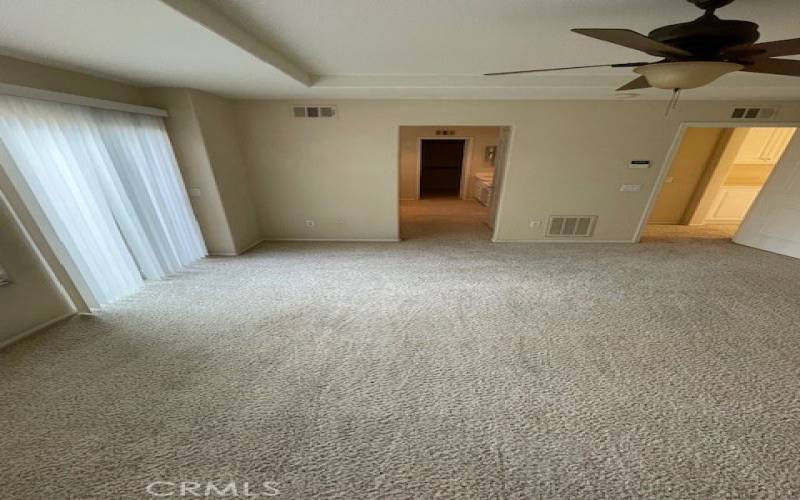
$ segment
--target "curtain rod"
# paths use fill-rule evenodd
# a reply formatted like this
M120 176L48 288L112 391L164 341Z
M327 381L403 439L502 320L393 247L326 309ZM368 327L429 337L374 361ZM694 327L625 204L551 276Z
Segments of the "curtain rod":
M168 113L164 110L159 108L124 103L120 102L77 95L16 85L10 84L0 83L0 95L4 95L36 99L103 109L155 116L162 117L167 117Z

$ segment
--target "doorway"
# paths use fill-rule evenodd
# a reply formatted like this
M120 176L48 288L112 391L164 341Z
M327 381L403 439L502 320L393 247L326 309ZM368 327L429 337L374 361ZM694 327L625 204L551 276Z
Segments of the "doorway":
M791 127L744 127L728 128L688 127L683 135L643 233L642 241L689 240L719 240L730 241L736 234L795 134L796 129Z
M420 199L439 198L462 198L463 177L467 139L421 139L420 146L420 164L419 187Z
M400 239L453 238L491 240L494 219L497 209L502 175L507 156L506 151L510 128L498 126L400 126L399 131L399 182L398 222Z

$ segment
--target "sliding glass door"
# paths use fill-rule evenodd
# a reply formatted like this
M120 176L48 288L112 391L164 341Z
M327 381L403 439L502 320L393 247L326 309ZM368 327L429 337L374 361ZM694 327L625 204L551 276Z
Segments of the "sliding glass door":
M160 279L207 255L204 243L188 199L162 119L150 116L14 97L0 96L0 138L13 160L11 165L2 165L27 204L37 204L38 224L45 225L58 241L50 242L59 252L71 277L90 306L99 307L139 290L145 279Z

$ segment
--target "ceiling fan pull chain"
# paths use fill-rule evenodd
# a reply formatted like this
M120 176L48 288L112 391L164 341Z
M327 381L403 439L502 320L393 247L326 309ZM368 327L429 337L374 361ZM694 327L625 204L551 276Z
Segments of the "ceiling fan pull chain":
M665 116L669 116L672 110L676 109L681 93L681 89L677 88L673 90L673 94L668 104L666 111Z

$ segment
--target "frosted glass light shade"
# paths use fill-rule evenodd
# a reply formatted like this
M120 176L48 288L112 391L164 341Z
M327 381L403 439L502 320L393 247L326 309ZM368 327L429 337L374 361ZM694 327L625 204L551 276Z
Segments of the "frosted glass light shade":
M681 62L656 63L638 67L633 70L637 73L643 75L651 86L662 89L691 89L701 87L711 83L726 74L742 70L743 66L738 63L706 61L689 61Z

